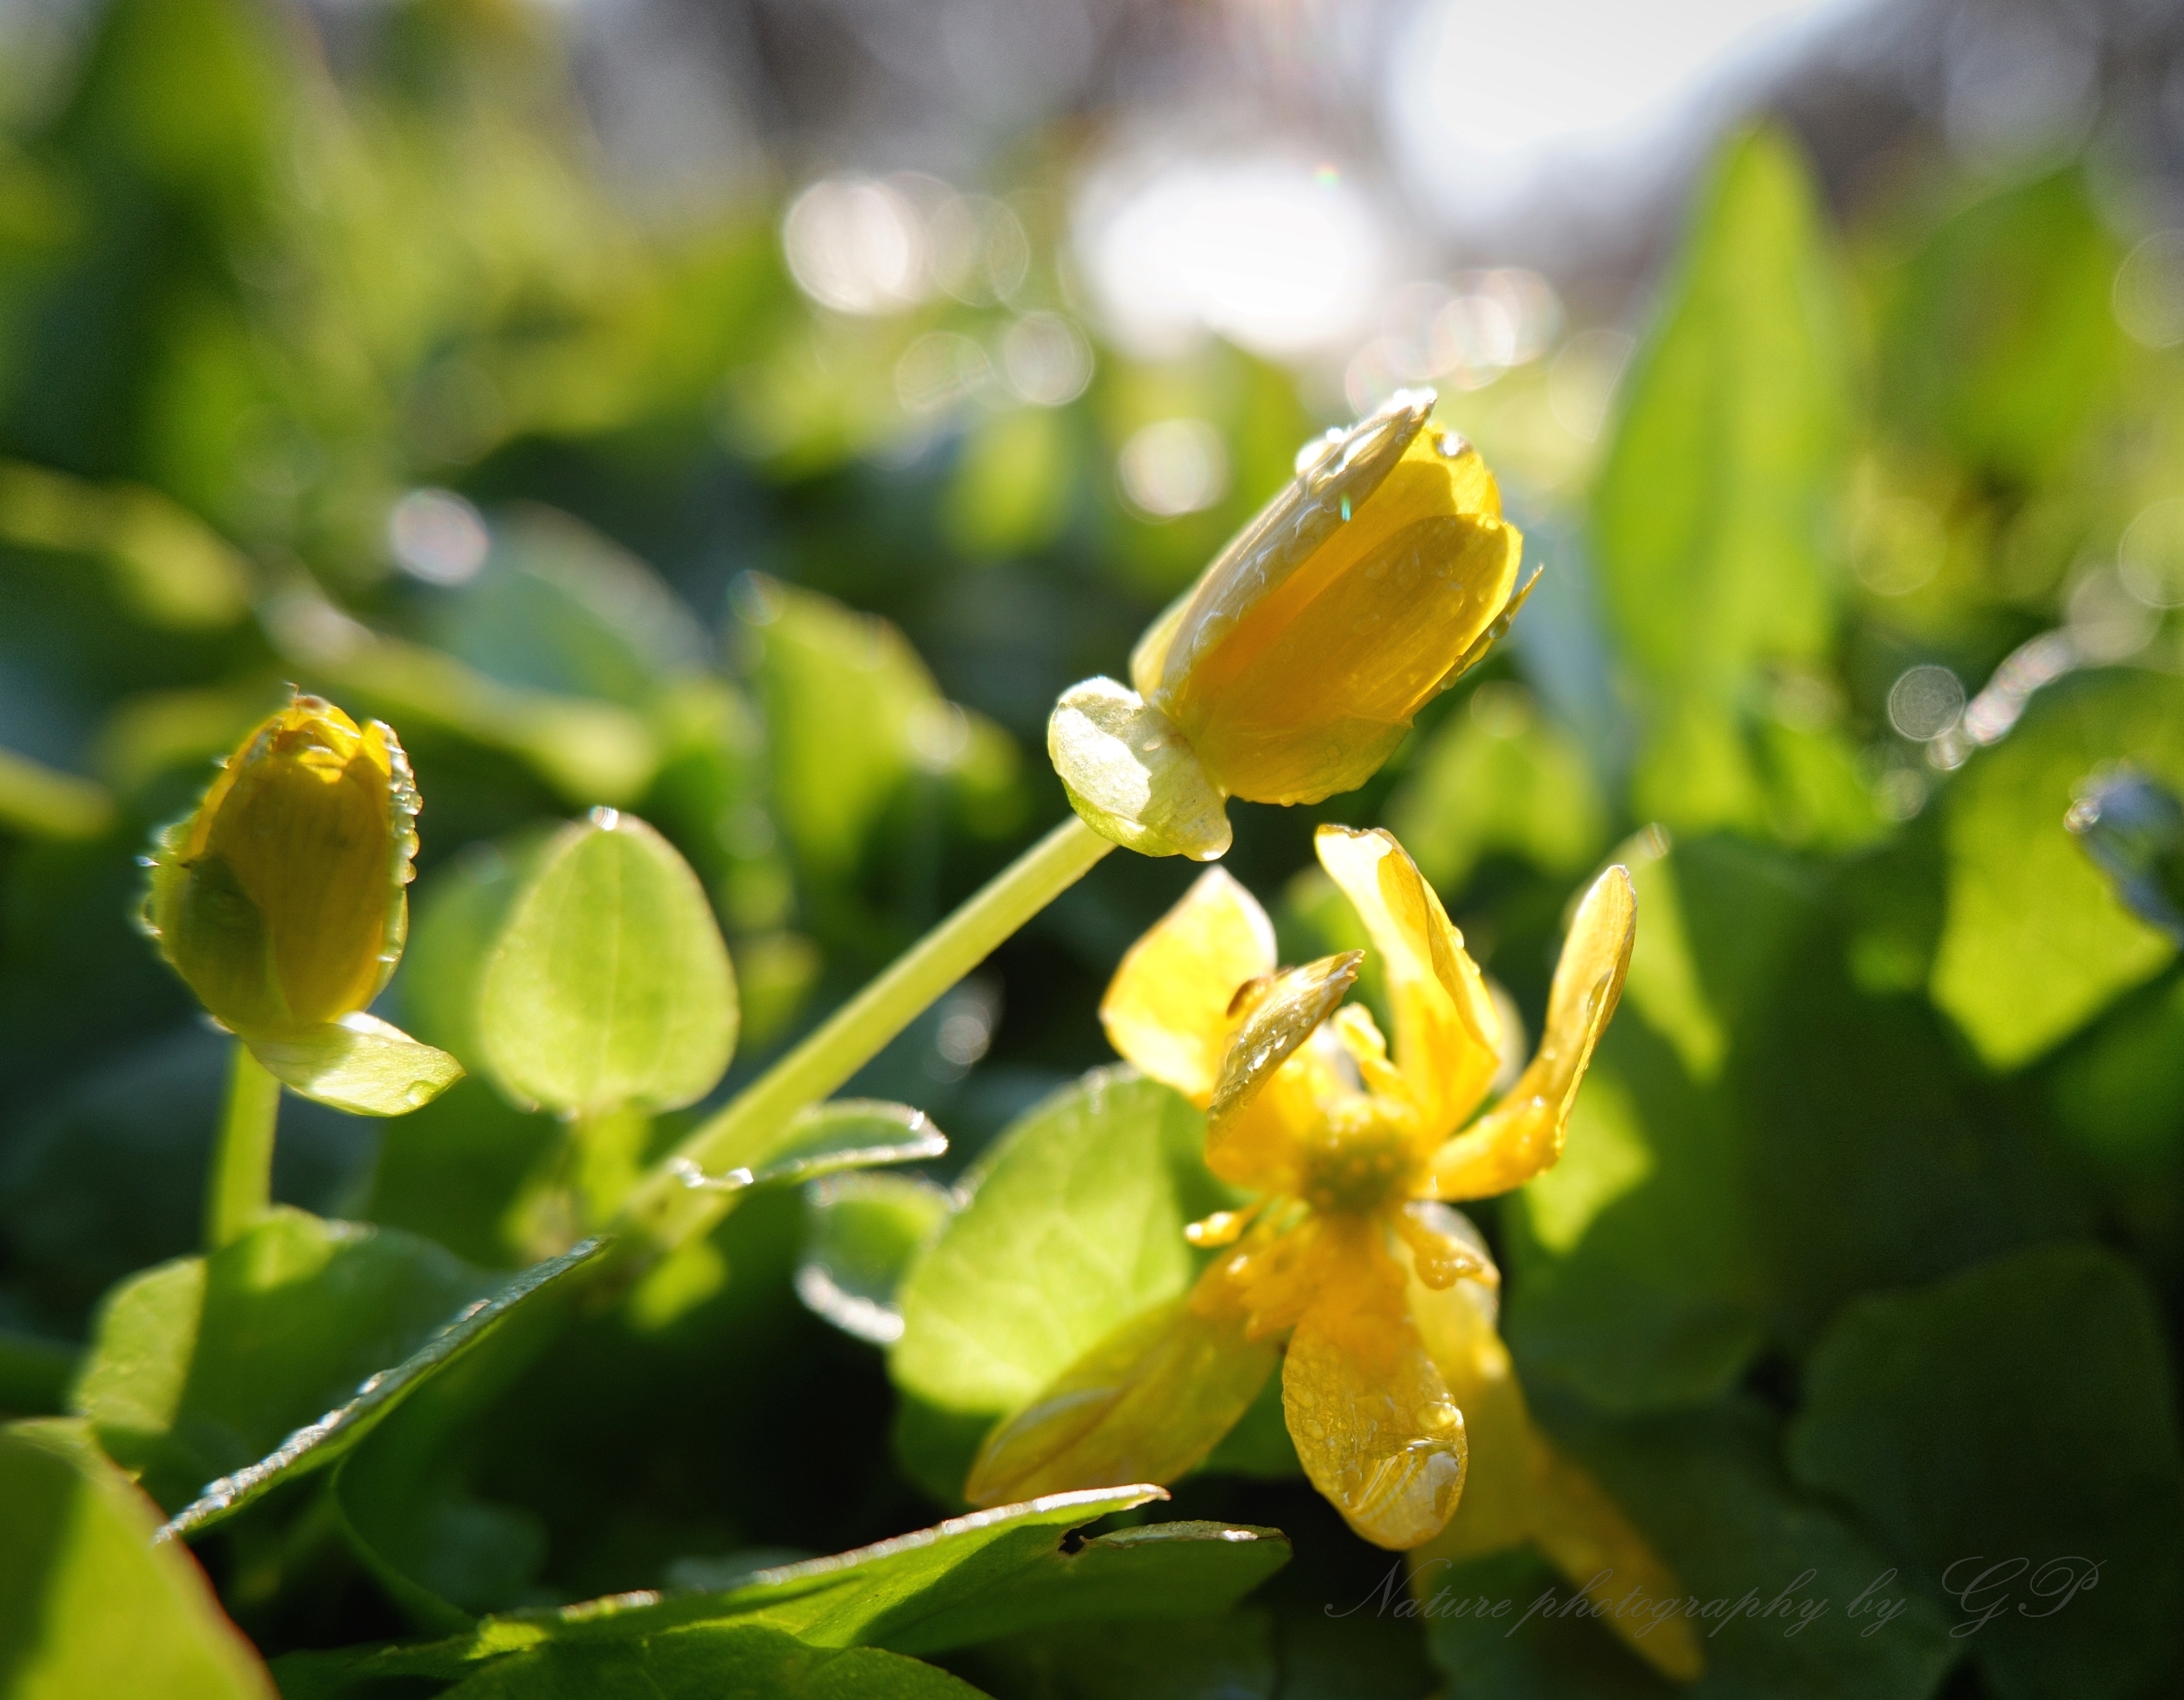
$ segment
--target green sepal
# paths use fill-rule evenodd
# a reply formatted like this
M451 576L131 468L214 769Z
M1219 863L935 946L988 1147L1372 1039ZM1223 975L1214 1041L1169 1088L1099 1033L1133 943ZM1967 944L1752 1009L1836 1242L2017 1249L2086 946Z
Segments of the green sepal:
M453 1055L419 1041L380 1019L361 1012L301 1033L273 1037L242 1035L243 1040L266 1070L299 1095L350 1114L385 1116L404 1115L430 1102L464 1075L464 1068Z

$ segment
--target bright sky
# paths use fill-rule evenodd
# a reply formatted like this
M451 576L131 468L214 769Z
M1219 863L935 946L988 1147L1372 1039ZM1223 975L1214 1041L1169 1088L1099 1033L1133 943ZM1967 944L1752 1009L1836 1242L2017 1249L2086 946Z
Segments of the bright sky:
M1385 88L1391 145L1403 175L1420 197L1461 229L1503 225L1542 194L1596 203L1642 186L1752 85L1808 41L1882 0L1430 0L1420 6L1387 64Z

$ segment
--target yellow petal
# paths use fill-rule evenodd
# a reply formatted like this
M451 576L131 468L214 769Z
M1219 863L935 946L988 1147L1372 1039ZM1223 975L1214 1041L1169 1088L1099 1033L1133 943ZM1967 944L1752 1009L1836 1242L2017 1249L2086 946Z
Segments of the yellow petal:
M1383 829L1364 833L1330 824L1318 828L1315 846L1323 866L1350 901L1368 930L1386 978L1394 1023L1394 1058L1420 1111L1423 1137L1437 1146L1482 1098L1499 1066L1501 1023L1482 976L1435 894L1395 839Z
M1247 1340L1241 1316L1231 1308L1200 1309L1186 1294L1126 1323L1073 1365L1024 1409L999 1424L981 1448L964 1487L965 1497L977 1505L999 1504L1076 1489L1174 1481L1203 1459L1243 1414L1274 1367L1277 1351L1272 1344Z
M1603 1609L1604 1621L1629 1648L1665 1676L1681 1683L1695 1680L1704 1672L1704 1661L1692 1621L1680 1614L1656 1621L1648 1615L1619 1614L1612 1608L1635 1589L1647 1600L1682 1598L1687 1593L1674 1573L1593 1478L1542 1437L1536 1437L1528 1533L1565 1579Z
M1509 1191L1555 1163L1560 1155L1568 1116L1593 1050L1614 1011L1628 967L1635 927L1635 895L1628 870L1614 865L1599 877L1580 903L1557 967L1539 1049L1524 1072L1496 1108L1434 1154L1424 1195L1454 1201L1490 1196Z
M1234 1115L1262 1089L1277 1071L1334 1012L1355 980L1365 953L1354 950L1283 971L1263 993L1229 1039L1208 1110L1215 1123Z
M1284 1364L1283 1391L1288 1427L1307 1475L1360 1537L1386 1548L1406 1551L1439 1534L1457 1506L1467 1461L1464 1421L1422 1344L1406 1303L1403 1271L1372 1241L1377 1224L1351 1223L1351 1243L1296 1329Z
M1183 689L1191 674L1222 649L1258 605L1317 557L1320 550L1352 522L1427 428L1433 399L1429 392L1401 393L1348 431L1331 432L1299 457L1298 473L1206 569L1191 590L1166 610L1142 636L1131 656L1131 681L1147 699L1170 700Z
M1244 887L1218 867L1201 874L1178 904L1135 943L1124 957L1099 1008L1101 1018L1114 1049L1148 1075L1172 1087L1202 1107L1212 1098L1235 1020L1228 1012L1240 985L1274 969L1276 958L1273 929L1263 910Z
M1476 453L1464 446L1450 457L1439 433L1420 432L1376 491L1299 566L1217 610L1187 614L1166 653L1159 702L1183 729L1206 771L1230 794L1263 802L1308 803L1361 784L1385 760L1416 715L1503 612L1512 593L1523 542L1515 529L1475 506L1483 480Z
M1320 1120L1324 1090L1330 1089L1327 1064L1310 1045L1278 1069L1257 1094L1239 1108L1209 1123L1205 1152L1207 1167L1220 1178L1248 1192L1296 1194L1302 1184L1304 1144Z
M1471 1280L1439 1289L1428 1287L1413 1273L1406 1296L1424 1345L1464 1417L1470 1460L1462 1503L1445 1531L1420 1551L1414 1572L1431 1586L1427 1560L1456 1562L1515 1546L1529 1534L1535 1436L1524 1395L1496 1326L1496 1301L1493 1289Z

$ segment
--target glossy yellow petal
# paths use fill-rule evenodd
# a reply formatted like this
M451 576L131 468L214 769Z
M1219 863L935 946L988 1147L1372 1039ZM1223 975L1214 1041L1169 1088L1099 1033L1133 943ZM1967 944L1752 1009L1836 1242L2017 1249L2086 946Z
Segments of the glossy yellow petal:
M1330 1261L1330 1279L1298 1322L1284 1362L1283 1391L1287 1425L1308 1476L1362 1538L1385 1548L1405 1551L1433 1538L1448 1521L1462 1492L1466 1461L1465 1426L1410 1316L1402 1269L1374 1243L1377 1223L1352 1220L1345 1252Z
M1310 1041L1283 1065L1242 1106L1209 1121L1205 1155L1208 1168L1222 1180L1249 1192L1296 1194L1302 1185L1305 1144L1323 1118L1323 1105L1329 1094L1342 1088L1340 1078L1316 1041Z
M1490 1196L1510 1190L1555 1163L1560 1156L1567 1119L1593 1050L1615 1009L1629 964L1636 923L1635 894L1628 870L1615 865L1600 875L1581 902L1558 964L1539 1049L1515 1085L1494 1109L1435 1153L1424 1192L1426 1195L1454 1201Z
M1420 1112L1422 1135L1433 1145L1445 1139L1482 1098L1499 1066L1502 1025L1480 971L1463 948L1462 936L1448 920L1438 896L1394 838L1383 829L1366 833L1327 824L1315 835L1318 859L1365 924L1386 978L1395 1026L1394 1059Z
M1526 1538L1530 1528L1535 1434L1522 1390L1496 1326L1496 1302L1493 1289L1476 1281L1460 1281L1444 1289L1427 1286L1413 1271L1406 1296L1423 1343L1465 1420L1470 1461L1462 1503L1445 1531L1420 1552L1415 1572L1427 1583L1432 1575L1423 1561L1440 1559L1455 1562L1509 1548Z
M1353 522L1427 427L1433 398L1426 392L1401 393L1349 430L1332 432L1300 454L1298 473L1206 569L1189 592L1169 607L1142 636L1131 656L1132 682L1145 698L1167 703L1184 691L1192 675L1222 649L1261 602L1317 558L1319 551Z
M1310 557L1253 598L1211 644L1212 625L1185 619L1167 653L1159 703L1182 729L1206 772L1230 794L1268 803L1308 803L1358 786L1384 763L1420 707L1435 695L1510 600L1522 549L1521 535L1495 515L1460 506L1480 482L1477 455L1466 446L1449 456L1438 432L1418 435L1379 488Z
M1477 1283L1487 1289L1498 1289L1499 1274L1477 1230L1448 1206L1427 1200L1409 1200L1390 1214L1390 1220L1410 1259L1414 1277L1428 1288L1445 1290L1462 1282Z
M1075 1363L1023 1410L999 1424L981 1448L964 1487L965 1497L977 1506L999 1504L1076 1489L1174 1481L1199 1462L1239 1420L1272 1371L1278 1353L1273 1344L1247 1339L1241 1315L1231 1307L1199 1307L1186 1294L1125 1324Z
M1365 953L1352 950L1282 972L1252 1006L1229 1040L1208 1110L1215 1123L1234 1115L1262 1089L1282 1066L1334 1012L1355 980Z
M1491 1287L1467 1279L1441 1289L1426 1284L1413 1267L1406 1295L1421 1340L1465 1419L1470 1456L1462 1503L1444 1532L1413 1555L1413 1573L1415 1590L1429 1598L1447 1565L1499 1551L1528 1540L1545 1553L1570 1583L1609 1610L1606 1621L1641 1656L1675 1681L1691 1681L1704 1664L1688 1620L1614 1615L1612 1607L1635 1586L1649 1600L1682 1597L1685 1592L1670 1570L1593 1479L1538 1433L1496 1325L1498 1303ZM1462 1238L1459 1213L1428 1206L1440 1214L1435 1225Z
M238 1033L282 1035L315 1029L364 1008L385 984L401 950L406 926L405 888L415 848L416 793L398 741L377 722L362 729L334 704L301 695L253 731L229 760L192 818L162 838L144 916L164 953L213 1014Z
M1202 1107L1212 1098L1237 1019L1230 1011L1238 989L1247 982L1274 971L1276 960L1273 929L1262 909L1245 888L1218 867L1200 875L1185 895L1124 957L1100 1005L1100 1017L1114 1049L1148 1075L1172 1087Z
M1659 1620L1612 1609L1635 1589L1645 1599L1658 1600L1685 1596L1686 1591L1671 1570L1592 1476L1543 1438L1536 1435L1528 1534L1566 1579L1604 1609L1604 1621L1631 1649L1672 1681L1689 1683L1704 1673L1704 1661L1694 1623L1681 1614Z

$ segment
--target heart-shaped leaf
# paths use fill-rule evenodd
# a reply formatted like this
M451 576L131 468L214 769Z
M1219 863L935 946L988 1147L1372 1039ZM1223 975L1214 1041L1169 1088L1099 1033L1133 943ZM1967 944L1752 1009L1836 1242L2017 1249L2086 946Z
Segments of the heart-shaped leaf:
M485 1060L501 1083L519 1099L567 1114L596 1116L627 1107L656 1111L690 1103L713 1088L728 1064L738 1026L736 990L726 948L700 881L672 846L637 818L604 810L567 827L544 848L501 929L481 982L475 1022Z

